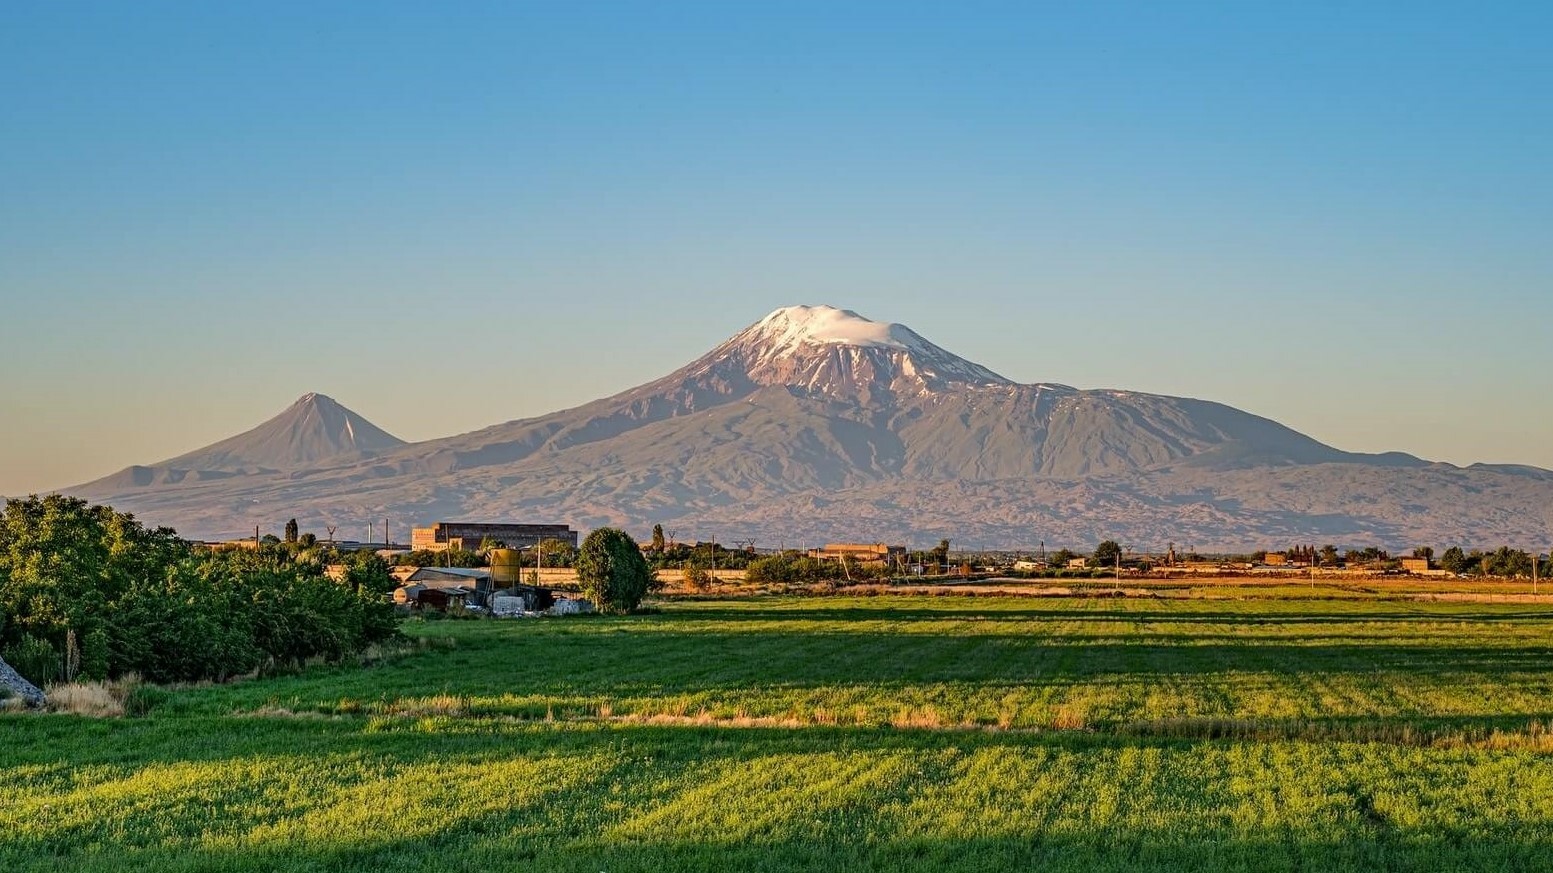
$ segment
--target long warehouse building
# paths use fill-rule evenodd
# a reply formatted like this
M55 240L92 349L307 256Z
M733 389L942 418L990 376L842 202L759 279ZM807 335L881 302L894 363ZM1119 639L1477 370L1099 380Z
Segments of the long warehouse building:
M536 545L542 540L556 539L568 543L575 547L578 543L578 533L565 524L528 524L461 522L438 522L429 527L417 527L412 530L412 548L416 550L443 551L449 548L475 552L488 539L506 548L524 548Z

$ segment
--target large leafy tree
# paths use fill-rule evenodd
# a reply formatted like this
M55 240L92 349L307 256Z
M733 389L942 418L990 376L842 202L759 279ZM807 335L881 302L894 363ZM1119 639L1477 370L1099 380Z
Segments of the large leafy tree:
M147 529L130 515L61 495L8 500L0 524L0 614L7 616L0 634L0 645L16 644L24 634L42 638L62 649L67 632L73 629L83 636L101 623L104 603L115 601L133 585L162 576L167 567L191 555L190 547L167 528Z
M1112 540L1107 540L1098 544L1092 558L1093 563L1097 566L1106 567L1115 565L1122 553L1121 545Z
M1464 573L1468 567L1467 557L1462 548L1458 546L1450 546L1443 554L1440 560L1440 567L1448 572L1457 574Z
M601 611L621 613L635 609L647 592L652 575L637 543L621 529L601 528L589 534L580 547L576 562L577 575L584 594L596 603Z

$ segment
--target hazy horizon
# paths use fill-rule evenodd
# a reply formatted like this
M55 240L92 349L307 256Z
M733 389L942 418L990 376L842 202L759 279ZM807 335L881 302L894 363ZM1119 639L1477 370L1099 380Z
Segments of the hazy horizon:
M310 390L327 394L400 438L419 442L577 405L663 376L779 306L823 302L900 324L1011 379L1204 398L1268 417L1345 451L1404 451L1431 460L1553 466L1553 350L1540 325L1553 306L1553 119L1537 111L1553 81L1542 43L1553 13L1533 4L1453 9L1154 7L1034 10L1013 3L946 10L599 6L568 8L386 4L371 11L166 5L11 8L0 15L0 82L15 135L0 139L0 422L0 495L62 488L178 455L258 425Z

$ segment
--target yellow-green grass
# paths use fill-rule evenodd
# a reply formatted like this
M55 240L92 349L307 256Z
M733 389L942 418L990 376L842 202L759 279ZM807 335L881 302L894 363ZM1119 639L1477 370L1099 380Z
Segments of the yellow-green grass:
M1061 600L897 597L669 602L658 615L557 620L408 622L407 633L433 642L415 653L374 666L183 690L147 717L0 716L0 870L207 870L1096 869L1553 869L1553 682L1553 612L1533 606L1342 600Z
M1553 610L1522 605L1296 600L1007 599L902 597L777 599L672 603L659 615L553 621L409 623L409 633L455 645L369 670L322 671L297 679L237 684L185 696L183 707L210 714L260 710L385 713L453 708L462 714L564 719L594 716L769 720L817 724L951 726L1117 729L1142 722L1191 718L1403 723L1511 728L1553 719Z

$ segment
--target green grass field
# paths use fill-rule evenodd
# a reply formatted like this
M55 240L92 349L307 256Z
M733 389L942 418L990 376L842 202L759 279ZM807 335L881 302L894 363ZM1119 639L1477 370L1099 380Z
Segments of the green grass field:
M370 870L945 869L1547 870L1553 865L1553 612L1543 606L1301 598L1279 599L1053 599L898 597L670 601L659 614L617 618L407 623L422 650L367 668L316 669L304 675L182 690L147 717L114 719L19 714L0 718L0 870Z

